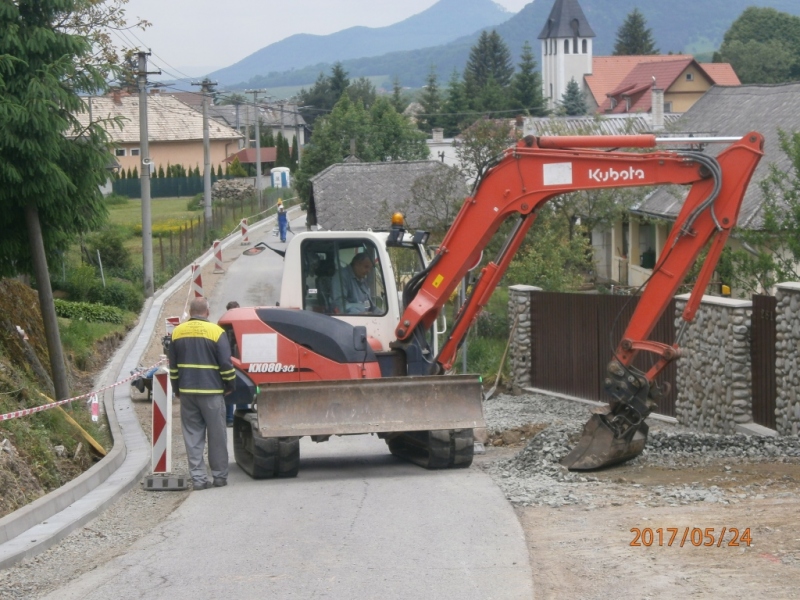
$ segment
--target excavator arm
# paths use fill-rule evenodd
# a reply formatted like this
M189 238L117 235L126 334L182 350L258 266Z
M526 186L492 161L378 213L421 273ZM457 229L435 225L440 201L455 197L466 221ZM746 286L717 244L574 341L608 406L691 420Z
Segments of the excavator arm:
M613 398L606 414L595 414L586 425L582 439L563 462L571 469L593 469L624 461L642 452L648 431L644 421L654 405L654 399L664 392L655 385L655 377L679 355L678 338L673 346L647 340L655 325L704 247L711 245L682 317L687 324L692 320L738 214L747 186L763 153L763 137L754 131L736 140L715 158L694 150L622 151L618 148L654 148L660 144L724 141L718 138L659 139L652 135L559 137L527 137L505 152L476 184L473 195L467 198L428 269L406 289L406 308L396 329L397 347L411 347L428 330L461 280L480 261L481 253L506 219L518 214L518 221L496 259L483 268L436 360L430 363L430 374L448 371L466 334L501 279L540 210L551 199L562 194L582 190L677 184L692 186L610 365L604 385ZM645 374L633 368L632 363L638 352L655 353L658 362Z

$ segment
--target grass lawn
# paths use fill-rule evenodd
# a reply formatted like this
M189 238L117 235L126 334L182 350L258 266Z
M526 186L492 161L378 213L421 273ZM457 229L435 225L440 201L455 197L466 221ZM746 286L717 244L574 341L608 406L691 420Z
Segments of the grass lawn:
M191 197L181 197L179 198L159 198L151 200L151 221L154 232L160 225L175 225L189 222L203 216L203 212L186 210ZM109 222L116 225L120 225L133 231L140 231L142 220L140 199L130 199L126 204L114 204L109 206ZM138 233L125 241L125 249L134 254L142 254L142 238Z

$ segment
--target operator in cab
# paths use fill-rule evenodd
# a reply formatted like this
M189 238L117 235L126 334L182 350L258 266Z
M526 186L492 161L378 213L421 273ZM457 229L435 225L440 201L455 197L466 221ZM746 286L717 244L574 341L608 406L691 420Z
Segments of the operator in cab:
M360 252L354 256L348 266L340 270L332 281L334 305L340 314L370 314L379 312L370 291L369 278L374 266L372 259L366 252Z

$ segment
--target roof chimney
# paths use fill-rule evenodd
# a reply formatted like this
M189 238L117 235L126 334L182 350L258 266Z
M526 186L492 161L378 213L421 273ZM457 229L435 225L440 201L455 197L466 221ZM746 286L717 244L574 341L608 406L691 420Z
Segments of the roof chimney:
M652 127L654 131L663 130L664 128L664 91L665 90L653 87L651 95L651 107Z
M432 141L435 143L442 143L444 138L443 135L443 129L441 128L433 128L432 131Z

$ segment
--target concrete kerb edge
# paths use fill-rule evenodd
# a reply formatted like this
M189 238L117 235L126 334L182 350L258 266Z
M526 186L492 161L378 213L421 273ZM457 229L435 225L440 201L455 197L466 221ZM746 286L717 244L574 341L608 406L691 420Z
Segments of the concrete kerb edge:
M11 541L74 504L103 483L124 464L129 457L126 439L127 431L122 431L117 417L113 389L105 391L103 401L114 445L105 458L75 479L24 507L0 519L0 569L13 565L27 557L35 555L54 545L73 531L98 515L130 489L141 479L149 465L149 453L144 456L131 456L131 460L142 459L142 464L133 468L134 475L122 482L115 482L118 487L112 495L81 516L41 539L36 539L20 549L3 553L3 545ZM97 388L113 383L120 374L123 362L134 343L138 340L152 310L157 309L156 320L161 313L165 299L172 296L191 276L190 264L169 281L154 297L147 300L136 327L131 330L120 348L96 381ZM212 260L214 252L210 249L197 260L203 266ZM257 230L277 218L272 216L255 223L250 231ZM236 241L233 233L221 245L226 249ZM130 433L145 435L139 426L139 431ZM139 362L141 354L134 361Z

